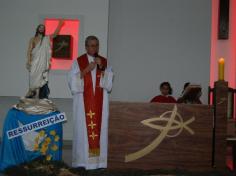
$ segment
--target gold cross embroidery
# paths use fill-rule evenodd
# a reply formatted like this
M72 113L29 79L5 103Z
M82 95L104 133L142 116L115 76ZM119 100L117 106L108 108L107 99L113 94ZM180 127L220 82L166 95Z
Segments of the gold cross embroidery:
M88 126L92 128L93 129L95 128L93 127L97 125L94 123L92 122L94 121L91 121L91 122Z
M95 114L95 113L90 110L89 113L85 114L88 116L92 119Z
M96 135L93 131L91 135L88 136L91 137L94 141L95 137L99 136L97 135Z

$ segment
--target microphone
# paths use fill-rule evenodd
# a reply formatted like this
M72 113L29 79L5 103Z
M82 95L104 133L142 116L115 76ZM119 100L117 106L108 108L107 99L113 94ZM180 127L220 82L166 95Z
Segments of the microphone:
M97 63L97 69L103 71L106 69L102 66L100 69L100 67ZM99 57L98 53L95 53L94 56L94 58Z
M95 53L94 56L95 58L98 57L98 53Z

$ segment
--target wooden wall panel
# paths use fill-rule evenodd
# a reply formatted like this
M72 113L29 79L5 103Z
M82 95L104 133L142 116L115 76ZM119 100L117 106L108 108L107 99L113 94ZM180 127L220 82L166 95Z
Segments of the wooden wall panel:
M108 168L117 169L127 168L146 169L177 169L200 170L208 170L211 168L212 152L212 129L213 111L212 107L205 105L194 105L176 104L177 111L174 111L175 104L140 103L111 102L110 106L109 133L109 141ZM148 149L144 150L144 156L129 162L125 162L126 156L132 153L134 153L148 146L156 139L156 143L160 142L158 146L152 147L154 148L151 152L147 153ZM154 118L152 122L148 122L153 126L148 126L146 121L146 125L140 122L144 120L151 119ZM172 114L173 111L179 113L179 116ZM157 118L165 113L163 119ZM155 129L156 125L161 128L161 130ZM167 137L170 135L177 135L174 137ZM170 121L174 119L177 121L172 122ZM183 125L189 121L189 124ZM190 133L194 131L194 135ZM163 121L164 118L167 121ZM175 129L170 129L174 127Z

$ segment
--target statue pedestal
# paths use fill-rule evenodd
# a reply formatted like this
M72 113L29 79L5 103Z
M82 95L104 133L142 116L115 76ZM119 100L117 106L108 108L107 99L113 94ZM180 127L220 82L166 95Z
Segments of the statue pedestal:
M63 132L62 125L59 120L62 118L60 111L55 111L56 109L50 100L21 99L19 103L9 110L5 119L3 127L2 141L0 151L0 171L3 171L5 168L31 161L34 159L41 157L50 160L62 160L62 136Z

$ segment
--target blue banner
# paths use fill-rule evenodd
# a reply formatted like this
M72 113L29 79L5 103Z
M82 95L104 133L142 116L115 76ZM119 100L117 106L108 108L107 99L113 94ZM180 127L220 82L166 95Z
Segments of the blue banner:
M8 112L3 126L2 141L0 148L0 171L3 171L5 168L23 163L28 162L32 160L41 156L45 156L46 160L61 160L62 156L62 123L53 123L57 120L60 121L60 117L61 112L55 112L44 115L30 115L16 109L12 108ZM45 128L36 128L37 130L32 131L19 135L19 130L11 133L13 135L10 139L8 138L9 134L12 130L21 129L26 126L35 122L40 122L46 119L50 119L47 124ZM50 121L52 123L49 125Z

